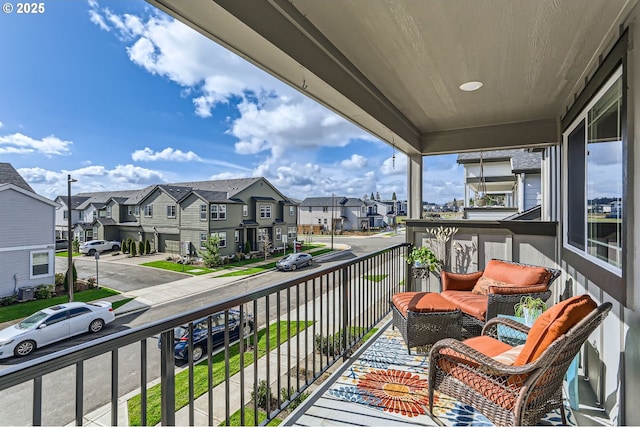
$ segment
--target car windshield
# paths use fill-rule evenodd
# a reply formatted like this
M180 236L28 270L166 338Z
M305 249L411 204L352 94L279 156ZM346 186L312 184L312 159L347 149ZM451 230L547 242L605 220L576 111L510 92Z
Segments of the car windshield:
M32 328L39 323L48 316L48 314L44 312L40 311L30 316L19 323L17 324L18 328L23 329L28 329Z
M292 255L289 255L285 256L285 257L280 260L282 261L288 261L292 259L293 257Z

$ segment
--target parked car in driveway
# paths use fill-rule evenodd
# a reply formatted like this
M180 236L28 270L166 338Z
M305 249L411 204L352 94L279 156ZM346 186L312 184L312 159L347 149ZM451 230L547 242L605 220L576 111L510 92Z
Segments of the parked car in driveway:
M120 242L116 241L92 240L82 243L79 248L81 253L89 255L93 255L97 252L101 252L110 250L115 251L119 251L121 246Z
M241 337L245 337L251 335L254 325L252 315L244 315L244 326L240 325L240 312L237 310L229 310L229 320L228 324L229 332L229 342L238 341ZM194 322L193 329L193 360L198 362L207 352L207 334L208 326L207 317ZM189 329L188 325L184 325L174 329L174 340L175 356L177 359L188 360L189 355L188 351ZM212 316L212 329L211 333L212 343L212 351L224 345L225 323L225 315L223 311ZM158 346L160 349L162 339L158 338Z
M311 265L313 259L311 255L307 253L294 253L286 256L276 262L276 269L283 271L293 271L298 268L306 266Z
M115 317L111 302L98 301L93 303L75 302L67 303L46 308L37 312L18 323L0 331L0 359L16 356L26 356L30 354L37 348L77 335L88 332L97 333L106 325L114 321Z
M55 244L55 249L58 250L64 250L68 249L68 241L63 239L56 239Z

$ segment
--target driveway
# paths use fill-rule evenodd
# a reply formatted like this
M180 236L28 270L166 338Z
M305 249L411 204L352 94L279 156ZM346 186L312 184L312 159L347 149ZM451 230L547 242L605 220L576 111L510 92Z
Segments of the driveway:
M111 254L105 253L98 262L98 283L102 286L117 290L125 293L171 282L193 276L185 273L180 273L122 262L114 261L108 258ZM79 278L96 277L96 261L93 257L85 256L75 256L74 262ZM65 273L68 265L66 258L56 257L56 273Z

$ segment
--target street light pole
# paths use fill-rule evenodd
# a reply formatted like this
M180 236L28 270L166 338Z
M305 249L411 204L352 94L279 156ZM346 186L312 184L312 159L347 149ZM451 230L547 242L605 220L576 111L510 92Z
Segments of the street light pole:
M334 248L334 229L335 225L334 218L334 193L332 193L332 197L331 210L332 208L331 215L331 220L332 218L331 225L331 250L335 249Z
M67 179L68 185L67 210L68 240L68 246L67 250L68 254L67 281L68 290L69 294L69 302L73 302L74 297L73 268L73 262L72 258L73 254L72 239L72 221L71 217L72 213L71 198L71 182L77 182L77 180L71 178L69 174Z

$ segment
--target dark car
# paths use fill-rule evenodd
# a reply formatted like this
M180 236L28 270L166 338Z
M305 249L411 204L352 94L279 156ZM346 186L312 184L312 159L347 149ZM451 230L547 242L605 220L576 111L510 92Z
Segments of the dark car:
M276 268L283 271L296 270L297 268L311 265L313 259L310 254L301 252L287 255L276 263Z
M252 315L244 315L244 327L241 327L240 320L240 312L237 310L229 310L229 343L237 341L242 337L250 336L254 328ZM208 330L207 317L194 322L193 326L194 330L193 341L193 360L198 361L206 354L207 346L207 328ZM174 329L175 356L177 359L188 360L188 345L189 329L188 325L183 325ZM212 351L224 345L225 324L225 315L223 311L212 315ZM158 345L160 348L161 342L159 337Z
M58 250L64 250L68 249L68 240L58 239L55 242L55 249Z

